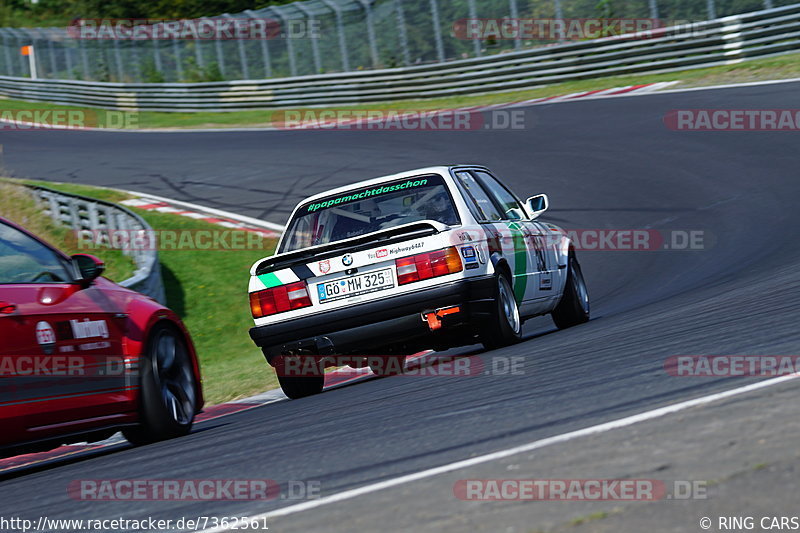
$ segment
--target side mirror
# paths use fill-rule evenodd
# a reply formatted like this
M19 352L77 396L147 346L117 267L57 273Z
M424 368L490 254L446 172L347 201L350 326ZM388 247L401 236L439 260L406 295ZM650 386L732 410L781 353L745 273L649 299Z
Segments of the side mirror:
M532 220L537 218L549 208L549 200L546 194L540 194L526 199L526 207L531 221Z
M105 270L105 263L95 256L87 254L76 254L71 256L71 258L77 267L82 277L80 282L82 286L87 287L96 279L102 275Z

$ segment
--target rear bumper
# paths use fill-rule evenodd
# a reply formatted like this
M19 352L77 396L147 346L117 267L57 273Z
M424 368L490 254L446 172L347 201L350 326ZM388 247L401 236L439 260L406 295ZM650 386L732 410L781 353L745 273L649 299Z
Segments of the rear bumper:
M482 276L475 278L469 278L406 294L282 322L252 328L249 333L254 342L263 349L268 359L280 353L295 353L299 350L309 351L320 355L374 353L375 349L396 345L404 345L411 348L444 342L452 344L448 339L459 331L466 344L471 344L470 337L463 336L463 330L472 326L472 332L480 320L491 315L494 304L495 283L493 276ZM450 306L459 306L462 311L442 318L442 329L433 333L422 318L423 313Z

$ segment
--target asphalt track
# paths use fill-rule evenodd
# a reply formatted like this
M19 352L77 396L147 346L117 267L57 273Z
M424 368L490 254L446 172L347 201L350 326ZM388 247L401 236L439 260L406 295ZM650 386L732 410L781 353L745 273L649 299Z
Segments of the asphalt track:
M800 84L793 83L579 102L526 109L526 130L459 132L344 132L340 131L125 134L82 132L0 132L6 168L18 176L103 185L143 191L282 222L295 202L305 195L373 176L435 164L478 163L491 167L521 195L548 192L552 207L546 218L567 228L698 230L705 232L706 249L691 251L585 251L579 254L593 302L593 322L567 331L555 331L547 318L527 323L525 343L492 352L474 351L489 369L511 357L525 357L523 373L453 377L395 377L368 381L303 400L280 402L203 424L187 438L136 449L126 448L2 480L0 516L71 518L238 516L256 514L293 504L283 498L265 502L98 502L73 500L66 494L69 482L82 479L232 479L315 480L323 496L742 385L746 380L674 378L663 370L666 357L682 354L798 354L797 319L800 308L800 245L795 235L800 225L797 133L673 132L661 120L669 110L709 108L754 109L800 108ZM276 517L271 530L343 530L461 529L439 515L436 521L414 520L415 510L426 504L458 514L464 527L479 508L453 499L452 480L433 479L391 497L371 496L309 511L300 524ZM508 477L506 469L489 470L483 477ZM626 453L609 445L605 457L618 458ZM555 477L586 478L574 470ZM588 437L581 445L589 449L598 442ZM698 530L682 526L675 516L675 530ZM409 524L385 519L402 515ZM536 516L530 515L529 529L536 529ZM502 525L502 513L496 514L494 525Z

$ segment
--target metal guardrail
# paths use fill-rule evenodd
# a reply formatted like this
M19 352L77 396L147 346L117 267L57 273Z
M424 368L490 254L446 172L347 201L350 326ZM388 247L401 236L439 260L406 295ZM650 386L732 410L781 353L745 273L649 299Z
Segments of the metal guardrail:
M634 35L565 44L437 64L388 69L263 80L199 83L127 84L0 77L0 94L13 98L125 110L182 111L219 111L282 107L328 106L445 96L530 88L568 81L610 76L665 72L727 64L731 62L775 55L800 50L800 3L788 6L732 16L696 24L689 29L675 26L649 38Z
M40 78L129 83L195 82L288 77L438 63L472 57L481 57L553 43L558 37L535 33L500 39L471 40L456 31L457 23L469 19L522 19L542 21L557 19L648 19L659 26L674 25L681 21L700 21L793 4L798 0L395 0L304 0L232 14L178 21L182 32L146 36L96 39L93 30L85 34L75 31L81 20L77 18L70 27L30 28L0 28L0 75L28 77L31 65L18 53L21 46L34 45L36 70ZM268 38L233 38L223 32L203 34L194 39L192 30L216 24L251 24L270 27ZM166 28L167 21L136 21L144 27L161 33Z
M68 226L95 242L111 243L110 234L117 230L147 234L153 231L146 221L136 214L118 205L104 201L61 192L39 186L27 186L32 190L47 214L51 216L55 221ZM157 251L132 247L121 247L122 253L132 257L136 268L134 275L118 284L146 295L165 305L166 300Z

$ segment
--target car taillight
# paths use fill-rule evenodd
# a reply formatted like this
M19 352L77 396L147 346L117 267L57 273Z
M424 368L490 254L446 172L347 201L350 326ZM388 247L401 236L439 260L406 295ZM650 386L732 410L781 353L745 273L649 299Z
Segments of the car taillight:
M395 260L397 270L398 284L400 285L458 272L462 271L463 267L458 251L455 247L451 247L444 249L402 258Z
M301 281L256 292L250 293L250 299L251 311L254 318L258 318L297 309L307 307L312 305L305 282Z

